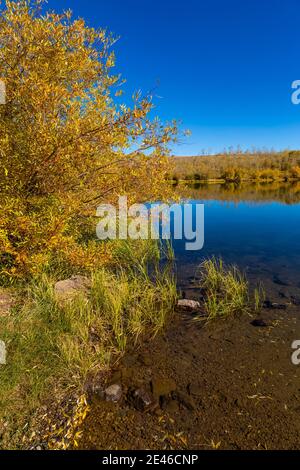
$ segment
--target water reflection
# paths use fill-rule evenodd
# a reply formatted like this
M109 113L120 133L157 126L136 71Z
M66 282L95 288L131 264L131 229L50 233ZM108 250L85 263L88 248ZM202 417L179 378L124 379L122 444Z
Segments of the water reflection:
M300 295L300 183L291 183L278 182L265 184L206 184L198 183L191 186L179 185L175 188L176 193L193 204L203 202L205 206L205 241L204 248L198 252L189 252L184 249L184 241L173 240L177 261L179 285L184 289L190 289L193 276L198 265L204 257L215 255L223 257L226 262L237 264L241 269L245 270L252 284L262 281L273 296L294 295Z
M294 204L300 202L300 181L294 181L296 182L251 183L242 182L238 183L230 183L216 184L197 182L186 184L179 184L174 186L174 193L184 198L210 200L214 199L228 201L237 201L268 202L277 201L288 204Z

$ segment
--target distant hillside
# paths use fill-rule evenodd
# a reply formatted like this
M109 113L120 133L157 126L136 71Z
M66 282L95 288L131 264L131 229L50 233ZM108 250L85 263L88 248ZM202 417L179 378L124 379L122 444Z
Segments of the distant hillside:
M249 180L264 180L268 181L300 179L300 150L295 151L273 152L266 152L230 154L221 154L208 156L172 157L173 167L171 178L175 180L210 180L212 179L230 181Z

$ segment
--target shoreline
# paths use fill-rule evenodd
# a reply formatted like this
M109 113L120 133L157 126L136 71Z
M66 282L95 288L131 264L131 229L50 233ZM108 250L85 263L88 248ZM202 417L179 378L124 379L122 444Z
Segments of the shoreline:
M177 184L204 184L202 185L209 184L238 184L242 183L263 184L270 184L278 182L279 183L288 183L299 182L300 178L287 178L265 179L261 179L243 178L236 180L231 180L222 178L200 179L184 179L178 178L180 179L171 179L170 182Z
M291 307L288 316L286 311L265 309L260 316L266 323L266 327L255 327L251 323L256 316L243 315L239 318L211 323L205 326L195 324L193 315L179 310L176 317L163 333L137 351L127 354L115 369L109 383L118 383L122 385L123 397L118 404L105 402L94 396L91 405L91 410L83 426L83 433L79 445L79 449L152 449L156 450L179 449L297 449L300 437L298 389L300 371L290 360L290 343L294 336L294 330L299 328L299 308ZM143 389L149 393L153 392L153 383L160 388L160 394L153 409L141 410L133 398L134 391Z

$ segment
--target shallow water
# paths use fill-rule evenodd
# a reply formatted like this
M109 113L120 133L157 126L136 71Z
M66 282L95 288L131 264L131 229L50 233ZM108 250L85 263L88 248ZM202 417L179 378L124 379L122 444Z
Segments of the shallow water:
M206 257L214 255L222 257L225 262L238 265L247 274L250 284L254 285L260 281L264 283L267 291L271 292L273 297L300 294L300 186L281 183L277 184L231 186L219 185L198 185L192 187L180 186L176 189L183 199L194 204L203 202L205 210L205 240L203 249L199 251L185 251L185 240L173 240L173 245L177 262L177 273L179 286L185 290L192 289L191 283L199 264Z

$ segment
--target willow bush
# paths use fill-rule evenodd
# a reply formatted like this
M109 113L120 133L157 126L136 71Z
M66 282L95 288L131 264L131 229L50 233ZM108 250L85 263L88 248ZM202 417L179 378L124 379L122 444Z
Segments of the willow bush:
M126 194L131 202L151 200L164 197L168 189L165 180L170 169L167 154L167 144L176 139L177 130L175 121L164 125L158 119L150 120L149 114L153 107L151 96L134 95L131 107L121 103L122 78L112 72L116 61L112 49L115 39L103 29L95 29L86 25L83 19L73 19L70 11L60 14L43 11L43 0L7 0L0 17L0 70L7 91L6 104L0 106L0 266L2 282L38 272L58 256L76 265L85 265L86 259L97 259L88 255L89 247L81 248L75 229L79 217L84 219L95 214L96 206L102 201L113 202L118 195ZM99 257L104 260L110 255L103 250Z

